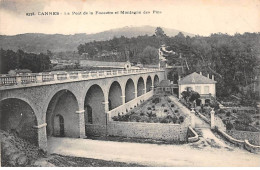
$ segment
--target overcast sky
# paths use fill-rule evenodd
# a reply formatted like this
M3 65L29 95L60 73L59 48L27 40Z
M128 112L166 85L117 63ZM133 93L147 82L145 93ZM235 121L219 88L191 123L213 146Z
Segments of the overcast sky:
M130 26L140 26L145 25L158 26L176 29L186 32L202 35L208 35L219 32L231 34L249 32L260 32L260 0L166 0L162 2L159 0L87 0L0 0L0 34L10 35L26 33L44 33L53 34L57 33L64 34L87 33L95 33L115 28ZM64 12L69 12L110 11L152 11L154 10L161 11L161 14L117 15L83 15L79 16L71 15L70 16L64 15ZM62 12L62 15L56 16L46 16L38 15L38 12L53 12ZM26 13L35 12L36 16L26 16Z

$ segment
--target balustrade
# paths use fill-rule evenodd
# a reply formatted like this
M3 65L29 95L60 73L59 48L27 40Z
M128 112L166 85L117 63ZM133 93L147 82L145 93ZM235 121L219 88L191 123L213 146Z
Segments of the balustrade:
M70 80L71 79L77 79L78 77L78 73L76 72L71 72L73 73L69 73Z
M35 83L47 82L56 81L61 81L65 80L69 81L71 79L76 80L76 79L80 80L84 79L102 77L117 75L131 74L136 73L142 73L160 70L161 69L137 69L127 70L120 69L116 70L108 70L92 71L88 72L88 71L73 72L47 73L29 74L12 76L8 75L0 75L0 86L6 86L17 85Z
M58 72L57 76L57 80L66 80L67 78L67 73L61 73L59 74Z
M54 74L48 73L50 74L43 74L42 77L43 82L47 82L55 80L54 79Z
M0 84L1 86L8 85L13 85L17 84L16 79L16 77L14 76L10 77L0 77Z
M36 81L36 75L22 75L21 78L21 82L22 84L26 84L35 83Z

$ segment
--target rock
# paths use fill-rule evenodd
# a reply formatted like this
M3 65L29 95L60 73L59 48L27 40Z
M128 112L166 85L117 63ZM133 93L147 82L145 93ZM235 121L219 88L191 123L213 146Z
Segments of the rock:
M54 165L46 160L47 159L41 159L37 160L34 164L34 166L41 167L55 167L55 165Z
M6 142L2 142L2 145L1 146L3 151L11 147L11 144Z
M3 157L8 157L15 153L16 151L17 153L16 149L12 148L5 148L7 149L3 150Z
M19 152L15 152L17 153L13 153L13 154L9 156L9 162L15 162L16 165L17 160L21 155L21 153Z
M23 154L21 154L19 158L16 160L18 161L16 161L18 166L25 166L28 162L28 161L27 157Z

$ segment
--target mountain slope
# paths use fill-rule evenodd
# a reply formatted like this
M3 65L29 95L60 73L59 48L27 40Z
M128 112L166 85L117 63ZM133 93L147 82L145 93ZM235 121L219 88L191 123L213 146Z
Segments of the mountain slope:
M153 35L155 31L156 27L148 26L144 26L140 27L126 27L115 29L113 29L106 31L94 34L86 34L84 33L71 35L55 34L30 33L16 35L12 36L0 35L0 48L4 49L8 49L15 50L21 49L27 52L34 52L36 53L45 52L49 50L53 52L68 51L77 51L78 45L93 41L99 41L112 39L114 37L119 37L124 36L129 38L144 35ZM168 36L173 36L177 35L180 31L179 30L163 28L163 29ZM186 35L193 36L195 35L183 32L185 36Z

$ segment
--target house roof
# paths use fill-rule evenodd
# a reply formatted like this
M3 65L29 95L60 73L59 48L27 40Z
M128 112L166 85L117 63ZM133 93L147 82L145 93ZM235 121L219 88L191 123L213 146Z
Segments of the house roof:
M170 84L170 80L162 80L159 84L160 87L168 87L172 84Z
M195 72L193 73L192 73L188 75L185 77L184 77L178 81L179 86L181 84L214 84L217 82L213 80L197 73Z
M179 87L175 84L171 84L170 80L162 80L159 84L158 86L161 87L168 87L177 88Z

